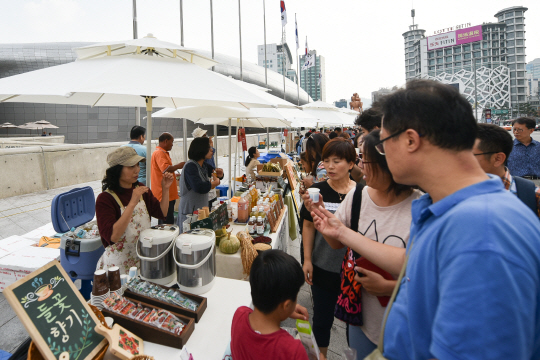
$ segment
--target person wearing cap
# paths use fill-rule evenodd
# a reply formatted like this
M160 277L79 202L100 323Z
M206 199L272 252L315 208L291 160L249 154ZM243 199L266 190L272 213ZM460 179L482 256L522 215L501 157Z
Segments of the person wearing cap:
M166 217L169 207L169 189L173 183L174 178L171 173L162 174L161 187L164 191L162 199L158 200L149 188L137 180L140 168L139 162L146 161L133 148L124 146L116 149L108 155L107 160L109 167L102 182L102 192L96 199L96 213L97 223L105 251L97 263L96 269L106 269L112 266L119 266L121 274L128 274L130 266L139 266L139 260L136 253L136 245L140 232L151 227L151 216L162 220Z
M171 157L169 153L173 147L174 137L169 133L164 132L158 139L159 143L152 155L151 162L151 187L154 194L159 201L162 201L163 190L161 184L164 173L172 173L173 175L176 170L182 169L185 163L183 162L173 165ZM165 220L160 220L158 224L174 224L174 209L176 200L179 198L177 187L177 182L175 177L173 177L173 183L168 190L169 196L169 209Z

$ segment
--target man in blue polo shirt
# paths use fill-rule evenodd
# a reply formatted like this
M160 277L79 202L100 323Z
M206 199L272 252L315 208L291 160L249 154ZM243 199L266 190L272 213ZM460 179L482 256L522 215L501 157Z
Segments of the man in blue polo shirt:
M144 127L135 125L137 126L133 126L130 132L130 137L131 141L127 144L122 146L129 146L135 149L139 156L146 157L146 146L144 146L146 130ZM140 168L139 176L138 181L146 185L146 162L139 162Z
M417 80L408 82L405 89L396 91L383 101L382 108L384 114L378 151L385 155L395 181L402 184L417 185L427 193L413 203L410 239L406 251L375 242L347 228L325 209L313 209L314 226L326 237L333 238L347 246L353 244L366 259L394 275L399 273L403 264L407 264L406 271L387 318L382 347L384 356L389 359L540 359L540 232L537 219L516 196L505 190L499 177L485 174L471 151L476 137L477 127L470 104L452 87L434 81Z
M531 135L534 131L537 122L532 118L522 117L514 120L512 130L515 138L513 149L508 158L508 168L512 176L519 176L534 181L538 186L540 178L540 142L532 139Z

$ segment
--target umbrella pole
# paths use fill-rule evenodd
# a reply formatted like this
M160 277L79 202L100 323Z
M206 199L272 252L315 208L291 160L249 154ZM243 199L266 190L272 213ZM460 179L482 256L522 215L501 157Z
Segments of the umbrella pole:
M152 150L151 146L152 136L152 97L148 96L144 98L146 99L147 122L147 136L146 145L147 149L146 160L146 186L151 189L151 160Z
M270 140L269 129L267 126L266 130L267 128L267 151L269 154L270 146Z
M228 121L228 129L229 147L228 172L229 180L231 179L230 174L231 176L231 170L232 166L231 161L232 154L231 141L231 118L229 118ZM232 182L230 180L228 186L229 184L228 197L231 198L232 198L232 194L231 189Z
M215 151L214 155L216 168L219 168L218 163L218 144L217 129L217 125L215 124L213 128L214 132L214 145Z
M188 158L187 156L188 152L187 139L187 119L185 118L183 118L183 155L184 161L188 162Z
M234 181L233 179L234 187L234 191L235 193L236 185L236 176L238 153L238 128L239 130L238 123L238 118L237 120L237 124L236 128L237 134L236 132L235 150L235 156L234 167L235 165L234 172Z

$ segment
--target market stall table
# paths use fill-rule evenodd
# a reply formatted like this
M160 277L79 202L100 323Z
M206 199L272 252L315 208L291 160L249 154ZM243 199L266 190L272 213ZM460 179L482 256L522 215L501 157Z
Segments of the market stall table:
M195 325L195 329L185 346L192 355L195 360L210 359L222 359L224 353L230 340L231 328L233 316L237 308L241 306L250 306L251 302L250 287L248 282L216 277L214 285L211 290L206 293L200 295L207 298L208 306L201 320ZM144 344L145 354L154 357L155 360L162 360L179 359L181 350L145 341ZM117 358L108 351L105 356L105 360L113 360Z
M247 277L243 272L241 257L241 250L234 254L224 254L217 247L216 254L216 275L220 277L241 280ZM285 205L285 212L278 227L276 232L268 235L272 240L271 245L273 249L279 249L286 252L289 234L288 208ZM234 235L238 232L246 229L246 225L242 225L232 224L231 227Z

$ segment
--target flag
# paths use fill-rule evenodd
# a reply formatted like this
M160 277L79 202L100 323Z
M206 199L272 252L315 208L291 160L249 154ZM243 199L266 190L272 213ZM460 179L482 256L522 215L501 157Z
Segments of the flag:
M314 54L309 54L305 55L305 61L303 65L302 66L301 70L306 70L309 68L314 66L315 57Z
M306 37L306 41L305 54L307 56L309 52L307 39L307 35Z
M282 0L280 1L281 7L281 15L282 27L284 27L287 23L287 17L285 5L284 0Z
M322 74L323 73L319 72L318 81L318 86L322 85L321 84L322 78Z
M295 26L296 42L296 49L299 49L299 44L298 29L296 19L295 17Z

